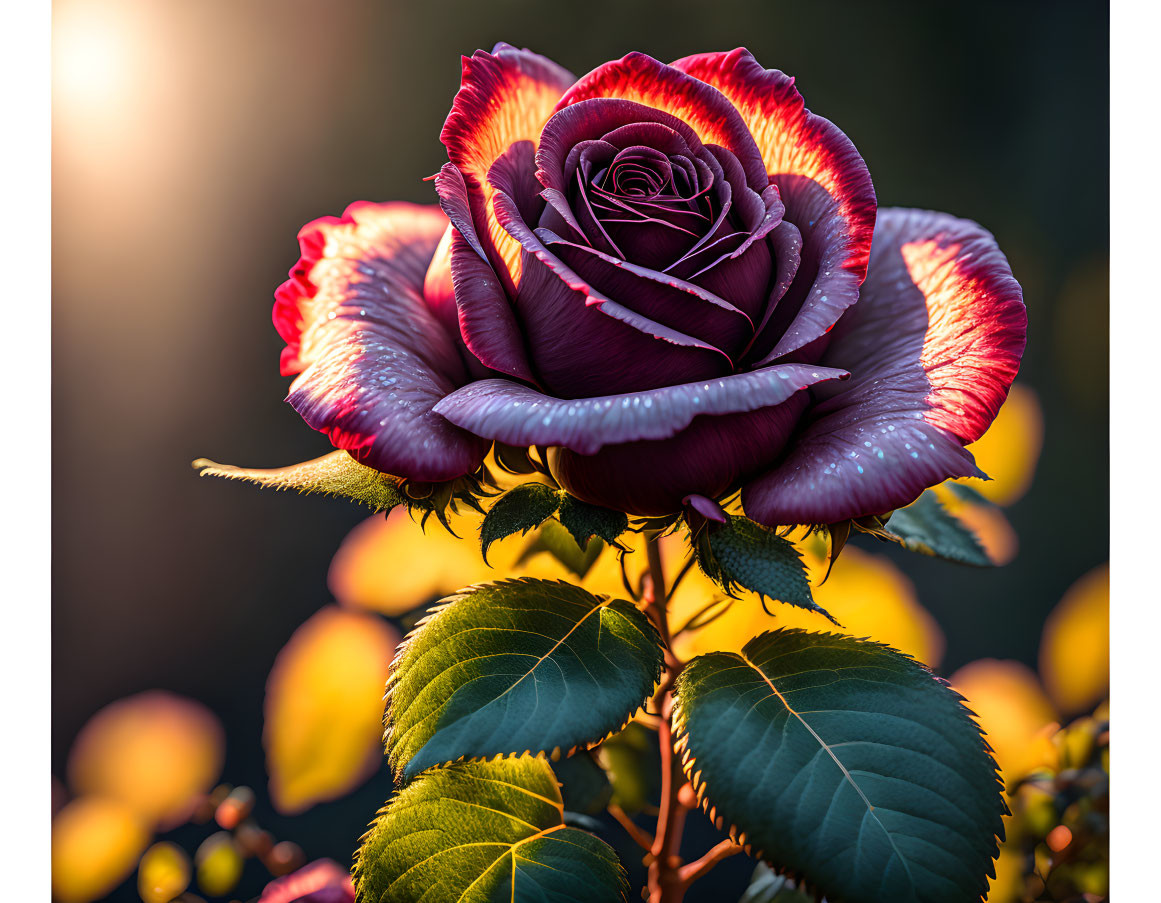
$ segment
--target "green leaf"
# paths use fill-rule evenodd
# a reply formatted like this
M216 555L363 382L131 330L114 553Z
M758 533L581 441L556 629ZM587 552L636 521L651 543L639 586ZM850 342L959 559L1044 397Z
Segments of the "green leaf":
M674 725L686 770L706 810L752 853L822 889L831 900L871 903L977 903L987 891L1005 807L994 761L962 698L915 661L884 645L833 634L779 629L747 642L741 653L713 653L697 657L686 666L675 685Z
M555 519L549 519L542 524L522 552L518 560L520 564L541 553L548 553L580 578L584 577L600 555L605 546L604 542L596 537L591 538L583 550L559 521Z
M913 504L895 511L879 534L911 551L960 563L980 567L988 567L993 565L974 533L946 511L932 491L927 489Z
M646 615L629 602L597 596L565 582L523 578L481 585L451 597L400 645L387 684L386 745L390 763L398 778L408 779L428 767L461 759L544 751L558 755L574 748L592 746L621 728L652 694L660 678L664 655L661 639Z
M586 503L566 493L562 496L558 516L560 522L570 533L579 547L584 548L594 534L611 545L628 527L628 517L625 513Z
M556 511L560 504L560 493L545 484L534 482L518 485L498 498L489 510L481 525L481 545L483 557L487 561L487 551L492 543L518 532L524 533L540 525Z
M751 883L737 903L814 903L815 898L796 888L795 883L787 876L776 874L766 863L758 863L751 878Z
M635 814L648 807L659 806L661 786L660 782L661 762L657 733L633 721L622 731L602 743L597 751L597 756L613 787L612 802L629 814Z
M607 776L590 751L583 750L552 764L552 768L561 784L561 793L566 810L593 816L603 811L610 802L612 795L612 787Z
M628 884L624 871L611 847L592 835L564 825L562 801L551 769L542 758L525 757L477 763L463 763L432 771L415 780L384 806L355 857L354 876L358 903L542 903L613 903L627 900Z
M955 496L962 501L992 508L996 507L996 503L985 496L972 486L966 483L949 480L942 484Z
M767 528L741 516L727 515L728 523L721 525L710 524L694 539L693 546L697 562L704 573L720 585L730 595L736 597L736 587L741 587L756 593L765 601L765 597L794 606L817 612L837 624L834 618L814 602L800 554L793 544Z
M345 451L339 450L316 459L277 469L249 469L217 463L202 457L191 463L199 472L199 476L212 476L250 482L264 488L279 490L292 489L304 494L319 493L347 498L366 505L376 511L388 510L408 500L402 490L400 478L385 474L357 462Z

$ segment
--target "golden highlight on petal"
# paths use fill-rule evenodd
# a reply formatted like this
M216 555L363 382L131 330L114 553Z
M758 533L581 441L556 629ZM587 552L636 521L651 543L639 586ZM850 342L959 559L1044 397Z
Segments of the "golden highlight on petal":
M114 799L95 796L85 796L70 802L52 820L51 882L53 899L62 903L86 903L102 898L128 877L149 840L149 829L134 809Z
M78 735L71 750L67 768L69 783L75 793L98 795L123 802L144 821L163 830L178 825L188 817L201 794L209 790L221 774L224 754L224 735L216 716L198 702L156 689L114 702L93 716Z
M397 631L378 616L326 606L300 626L277 656L267 683L263 734L271 799L278 812L295 815L322 801L334 799L354 789L374 772L382 755L380 741L384 688L391 659L400 637Z
M1070 713L1086 711L1107 695L1109 684L1110 652L1109 603L1109 566L1105 564L1084 575L1072 585L1047 619L1043 629L1039 658L1039 668L1046 687L1053 698L1063 711Z

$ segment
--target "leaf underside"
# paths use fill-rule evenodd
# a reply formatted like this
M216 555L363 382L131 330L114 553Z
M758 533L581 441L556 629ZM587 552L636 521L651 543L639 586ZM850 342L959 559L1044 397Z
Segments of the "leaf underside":
M523 578L476 586L450 598L421 623L398 649L387 684L386 750L396 777L406 779L429 767L463 758L479 758L543 751L555 754L593 745L622 727L652 694L660 678L665 653L659 635L645 614L628 602L595 595L565 582Z
M814 896L796 888L793 882L785 876L777 874L768 865L760 862L755 869L749 886L737 903L814 903Z
M522 564L542 552L548 553L571 572L581 578L585 576L600 555L605 546L604 542L596 537L591 538L583 549L579 546L565 527L556 518L550 518L543 523L522 551L517 563Z
M817 612L837 624L833 617L814 602L800 554L793 544L770 530L744 517L727 514L728 522L721 526L711 525L693 543L696 558L701 570L731 595L735 595L738 586L779 602Z
M894 512L882 531L887 538L914 552L979 567L994 566L974 533L946 510L931 490L926 490L915 502Z
M613 789L607 775L589 751L579 751L570 756L552 764L552 768L561 786L561 793L566 810L587 815L597 815L605 809L612 797Z
M740 653L713 653L693 659L680 675L675 691L674 723L686 770L705 809L754 854L822 889L832 903L975 903L987 892L1005 808L993 758L962 698L915 661L884 645L833 634L780 629L752 639Z
M233 480L240 480L276 490L295 490L303 494L318 493L331 496L341 496L368 506L374 511L388 510L407 501L400 487L400 478L385 474L359 463L345 451L339 450L316 459L281 468L271 469L250 469L217 463L205 458L196 459L191 466L199 471L199 476L213 476Z
M405 788L383 808L356 855L354 878L358 903L476 903L553 901L557 903L613 903L627 900L628 886L625 874L612 849L597 837L564 825L562 804L555 777L544 758L527 756L490 762L462 763L427 772Z

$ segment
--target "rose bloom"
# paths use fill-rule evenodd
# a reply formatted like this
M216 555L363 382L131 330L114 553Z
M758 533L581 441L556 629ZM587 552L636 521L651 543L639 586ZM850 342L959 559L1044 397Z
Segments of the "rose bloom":
M991 235L973 222L925 210L879 209L867 166L849 139L832 123L808 111L790 76L761 67L746 49L687 57L668 65L636 52L577 78L544 57L502 44L463 60L462 81L441 135L449 160L434 179L440 205L357 203L300 231L301 258L275 296L274 321L283 339L282 374L297 375L287 399L309 424L369 467L416 481L446 481L478 470L492 443L546 448L548 467L560 485L582 500L639 515L667 515L738 489L746 515L766 525L826 523L894 510L947 478L983 475L964 446L982 436L1007 395L1025 345L1026 315L1020 288Z

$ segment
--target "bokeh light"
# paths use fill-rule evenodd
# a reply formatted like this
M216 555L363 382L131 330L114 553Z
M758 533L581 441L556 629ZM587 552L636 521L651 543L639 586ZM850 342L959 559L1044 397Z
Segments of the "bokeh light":
M124 802L150 825L163 829L182 823L192 810L200 794L208 790L221 774L224 752L224 733L216 717L200 703L163 691L147 691L112 703L93 716L78 735L70 753L67 772L71 789L77 794L96 794Z
M60 903L87 903L101 898L129 875L149 840L149 828L134 809L118 800L96 796L87 796L73 800L58 812L52 823L52 897Z
M327 582L331 593L343 605L393 616L403 614L421 605L476 582L494 579L513 564L514 558L501 552L512 547L511 543L497 544L489 554L490 568L481 558L478 540L479 514L452 515L448 520L456 535L452 535L431 517L425 529L401 505L385 517L378 515L367 518L347 535L332 560Z
M946 641L937 622L919 603L912 583L887 559L850 546L843 551L824 584L819 586L826 569L821 559L807 557L815 585L813 599L843 625L838 629L821 615L780 603L767 603L772 615L765 612L758 598L749 592L732 604L727 612L704 628L676 639L678 654L685 658L712 650L739 651L748 640L759 633L780 628L798 628L815 631L837 631L859 637L870 636L912 656L931 667L939 666ZM680 624L721 591L695 567L683 580L673 602Z
M1110 655L1109 598L1109 566L1103 565L1083 576L1072 585L1045 622L1040 646L1039 669L1046 688L1062 711L1074 713L1090 709L1107 694L1109 683Z
M301 625L278 655L267 683L263 739L266 751L270 796L275 807L286 815L299 813L320 801L333 799L354 789L376 769L383 755L380 742L384 684L399 636L396 630L376 615L327 606Z
M950 685L966 698L968 707L976 713L1006 780L1020 776L1052 753L1046 726L1055 724L1057 713L1033 671L1017 661L984 659L967 664L949 678Z
M162 841L151 846L142 857L138 867L138 893L144 903L169 903L183 893L189 885L191 874L191 864L188 856L182 848L168 841Z
M1044 419L1038 395L1028 385L1018 382L1013 385L998 415L982 438L967 447L974 456L977 464L991 479L987 481L973 480L965 481L986 497L1001 505L1010 505L1022 497L1031 485L1043 445Z

